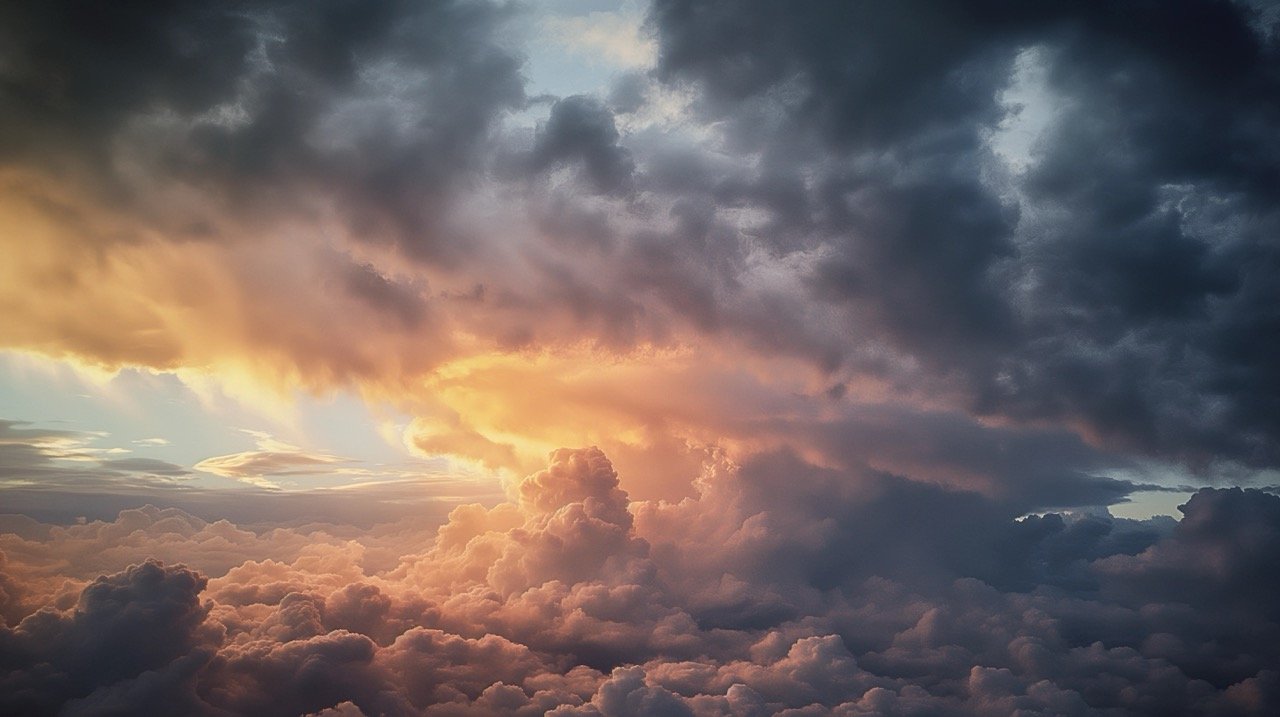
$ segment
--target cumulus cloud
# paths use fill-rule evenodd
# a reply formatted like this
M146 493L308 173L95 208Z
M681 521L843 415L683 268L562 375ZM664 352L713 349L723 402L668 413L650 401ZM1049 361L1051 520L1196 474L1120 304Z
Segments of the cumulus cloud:
M538 137L533 156L534 165L540 169L568 163L580 163L585 174L591 184L601 191L616 191L625 188L634 169L628 151L618 146L619 135L610 112L599 100L583 95L576 95L559 100L552 106L549 119Z
M917 714L1266 714L1276 708L1275 637L1280 625L1271 584L1247 579L1277 559L1274 532L1280 497L1259 491L1203 489L1186 504L1182 520L1128 521L1095 512L1022 518L989 498L876 473L830 475L791 456L773 455L708 476L699 495L677 503L629 503L607 458L597 449L563 450L518 485L513 503L457 508L432 539L404 528L366 530L346 540L282 528L258 535L225 522L208 525L180 511L145 509L96 526L44 527L44 534L5 543L6 619L0 638L5 710L33 714L155 709L163 714L616 715ZM189 556L201 570L136 558L148 551ZM400 556L390 563L367 560L374 549ZM128 550L102 550L127 535Z

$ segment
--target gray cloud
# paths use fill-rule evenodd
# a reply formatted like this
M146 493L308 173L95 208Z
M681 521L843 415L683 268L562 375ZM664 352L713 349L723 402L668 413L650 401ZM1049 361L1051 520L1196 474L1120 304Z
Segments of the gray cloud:
M1245 5L1207 1L1164 7L915 2L884 8L858 5L697 3L655 2L650 21L660 44L659 77L697 89L702 116L725 126L725 139L736 151L757 153L765 170L753 177L713 176L708 182L774 217L763 237L789 246L822 243L832 250L812 274L813 299L850 308L850 330L887 339L900 353L966 394L969 410L1013 417L1080 421L1118 445L1194 461L1227 458L1258 466L1274 463L1269 385L1277 348L1268 340L1277 317L1263 267L1272 265L1276 208L1277 46ZM1020 62L1037 64L1057 109L1031 145L1025 171L1003 170L989 139L1011 115L1002 98Z
M592 96L526 98L519 50L505 30L517 8L489 3L314 5L255 3L234 10L193 5L74 11L58 3L4 10L8 43L0 94L6 110L0 158L8 167L76 188L133 220L131 229L96 235L86 207L44 196L40 206L99 250L139 233L181 241L240 243L322 219L357 256L333 251L321 273L344 300L380 318L365 324L415 340L372 356L298 332L283 332L279 350L323 381L418 369L448 350L447 329L454 319L504 347L575 341L587 333L613 348L668 341L678 328L742 344L751 352L803 356L836 378L864 375L982 416L1073 426L1116 451L1137 451L1206 471L1225 460L1256 468L1275 465L1276 290L1278 71L1274 13L1255 5L1203 0L1173 6L914 2L889 7L661 1L652 5L647 26L659 48L657 68L618 77L608 102ZM466 285L491 287L468 303L431 300L424 278L400 276L358 254L386 250L416 267L444 265ZM154 353L111 353L94 334L77 347L171 364L181 360L180 347L158 340ZM275 285L269 268L242 268L245 286ZM650 121L677 97L688 104L674 121ZM1001 136L1026 133L1011 164ZM290 309L269 296L257 316ZM156 201L176 186L197 199ZM538 227L532 236L506 237L509 226ZM573 180L547 187L556 167ZM544 106L547 116L506 121ZM252 336L278 335L251 325Z
M144 458L125 458L121 459L112 459L101 461L100 465L105 468L141 473L174 477L179 477L189 475L190 471L183 467L169 462L156 459Z
M554 166L579 163L590 186L604 192L623 191L630 182L634 166L628 151L618 145L619 136L611 112L596 99L583 95L576 95L559 100L552 105L549 119L539 133L533 152L533 164L539 170Z
M499 114L524 102L516 58L496 43L495 32L509 12L489 3L439 3L419 7L392 1L354 6L336 1L306 7L268 2L213 8L194 3L138 6L123 12L58 4L6 10L7 48L2 97L6 108L4 156L7 163L85 180L106 200L125 205L173 234L206 238L219 232L218 202L238 213L270 219L307 210L309 193L333 202L353 236L370 241L394 241L419 257L437 257L460 250L443 214L452 192L466 185ZM119 173L121 163L142 163L147 181L176 182L208 193L207 215L173 213L148 201L149 187Z

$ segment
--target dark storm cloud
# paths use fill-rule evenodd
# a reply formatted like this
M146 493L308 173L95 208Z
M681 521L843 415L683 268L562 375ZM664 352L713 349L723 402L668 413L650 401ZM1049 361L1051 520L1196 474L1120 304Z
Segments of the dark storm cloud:
M615 80L612 84L607 99L609 108L616 113L625 114L634 112L644 107L648 97L648 80L644 75L638 72L631 72L623 75Z
M849 466L868 464L885 470L920 476L945 484L984 492L1018 514L1053 508L1111 505L1136 491L1167 490L1158 485L1104 477L1108 473L1126 470L1142 473L1130 458L1092 448L1073 432L1059 429L983 425L962 414L912 411L893 405L860 408L841 420L797 429L829 456Z
M345 280L346 288L355 296L365 301L372 306L396 318L407 329L417 328L425 318L427 311L426 302L415 288L389 279L369 265L353 265L347 268Z
M120 8L78 3L49 3L4 9L5 55L0 77L0 105L5 108L0 155L7 164L36 168L65 180L85 175L96 192L160 222L172 232L204 237L217 230L216 213L173 216L150 200L148 188L119 173L122 166L139 162L150 180L177 182L199 188L237 212L274 219L284 210L308 211L310 195L334 202L347 229L359 239L400 242L413 255L433 258L457 249L446 216L450 198L478 169L485 141L499 114L524 103L518 59L496 43L494 33L509 12L489 3L353 3L337 0L323 3L255 2L208 6L201 3L149 3Z
M534 166L538 169L566 165L579 165L590 185L601 192L613 192L625 189L630 180L634 166L628 151L618 145L619 135L611 111L596 99L585 95L574 95L557 101L552 105L549 119L539 133L533 153Z
M752 568L738 575L803 576L803 582L821 587L852 586L873 575L916 583L976 576L995 586L1026 584L1029 575L1038 575L1038 584L1066 578L1055 571L1070 567L1049 559L1056 552L1069 552L1072 560L1092 559L1113 553L1089 554L1101 545L1137 553L1161 534L1153 528L1138 529L1132 521L1082 519L1068 525L1059 515L1016 521L1026 510L1021 495L1012 500L992 499L972 491L939 486L867 468L837 471L817 469L788 453L760 456L744 465L734 484L733 505L743 516L766 515L771 547L751 554ZM1099 480L1095 500L1132 490L1131 483ZM1146 536L1127 543L1112 531ZM807 521L818 528L795 533ZM1098 531L1081 530L1093 520ZM1073 476L1080 483L1077 492L1089 484Z
M1274 621L1280 615L1280 578L1265 565L1280 549L1280 498L1252 489L1233 488L1195 494L1183 509L1185 516L1174 533L1173 539L1138 557L1111 560L1104 566L1108 572L1131 584L1128 589L1144 595L1155 589L1177 594L1192 605L1215 604Z
M198 643L197 632L209 609L201 605L198 596L207 583L205 578L180 566L163 567L157 562L146 562L114 575L100 577L84 589L74 610L69 615L50 608L29 616L13 630L5 629L5 660L13 669L3 681L4 708L7 713L41 714L54 712L66 700L86 696L100 686L116 684L146 671L160 669L191 653Z
M1114 444L1198 462L1221 457L1257 466L1276 464L1277 325L1276 233L1280 226L1280 47L1265 10L1214 0L1169 4L982 3L697 3L659 0L649 16L661 50L657 75L668 84L692 86L702 118L720 123L729 151L759 153L761 173L720 172L708 178L723 207L746 204L773 217L761 237L781 250L826 243L832 251L811 274L812 297L850 310L851 329L880 337L967 396L970 408L985 413L1081 422ZM1043 71L1043 107L1024 110L1049 114L1020 170L1002 168L996 137L1011 113L1002 95L1027 63Z
M247 327L246 334L283 340L280 352L318 383L430 369L454 317L504 347L578 341L587 334L614 348L670 341L680 328L757 351L804 356L832 374L868 374L983 415L1072 425L1111 449L1140 451L1210 469L1216 461L1276 466L1280 283L1275 281L1280 227L1280 59L1273 7L1213 0L1167 3L788 3L656 2L648 17L659 54L653 73L629 71L616 78L606 99L580 94L531 102L508 25L516 7L482 2L132 4L126 9L54 2L0 9L0 161L33 189L31 201L78 245L101 247L130 236L220 242L248 248L228 261L256 320L303 293L270 275L282 258L254 255L255 240L266 236L304 252L315 247L291 238L301 224L340 249L317 260L357 324L416 339L391 351L322 341L309 334ZM109 362L210 363L167 328L147 343L100 335L99 325L46 337L55 321L41 321L21 341L62 343ZM342 249L370 245L450 267L464 284L511 287L508 293L435 310L424 282ZM523 130L502 123L515 112L544 106L548 113ZM1034 133L1008 164L1002 136ZM108 230L94 211L103 206L130 219ZM667 124L651 119L668 111L686 99L691 112ZM68 197L43 196L41 181L66 190ZM154 329L160 311L129 319ZM1032 100L1011 91L1030 81ZM82 267L69 273L91 286Z
M200 111L232 98L237 80L247 69L250 49L257 43L252 22L244 12L204 8L194 4L151 2L117 8L81 3L46 3L35 5L8 5L4 10L5 58L2 99L5 110L4 155L10 160L43 161L46 152L86 151L95 156L105 151L101 140L139 111L151 110L152 103L162 103L177 111Z

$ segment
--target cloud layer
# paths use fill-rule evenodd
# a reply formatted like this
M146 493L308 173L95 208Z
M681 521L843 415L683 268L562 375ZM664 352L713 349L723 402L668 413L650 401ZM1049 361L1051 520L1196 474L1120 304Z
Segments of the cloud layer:
M1096 513L1019 518L978 493L958 492L882 473L834 474L782 452L708 475L698 496L675 503L629 503L605 454L594 448L556 451L545 469L523 479L512 502L458 507L435 535L388 525L343 540L317 527L252 533L224 521L208 523L175 509L125 511L114 522L65 527L29 525L24 536L3 535L3 627L0 637L5 712L29 714L367 714L760 715L771 714L1268 714L1280 704L1280 676L1276 672L1280 587L1267 570L1280 556L1280 497L1254 490L1204 489L1189 500L1181 520L1128 521ZM146 554L180 558L185 565L140 559Z
M600 91L557 97L530 92L521 33L535 9L483 2L410 4L256 3L237 9L179 2L154 8L75 10L57 3L6 9L0 201L12 227L4 285L4 346L110 367L143 365L283 391L351 389L420 417L411 444L525 472L557 445L604 444L621 462L664 443L730 444L776 438L730 425L717 387L749 370L762 377L750 418L767 419L799 390L811 397L809 413L852 414L877 403L1074 431L1095 446L1210 475L1275 467L1276 252L1280 75L1272 8L1220 0L1082 8L1073 3L899 3L892 7L662 2L649 7L640 64ZM508 404L512 387L532 383L564 405L594 381L608 389L575 414L546 419ZM631 20L565 5L554 27ZM646 407L616 398L636 372L652 366ZM696 421L663 421L689 392L708 411ZM698 356L698 381L683 381L678 356Z

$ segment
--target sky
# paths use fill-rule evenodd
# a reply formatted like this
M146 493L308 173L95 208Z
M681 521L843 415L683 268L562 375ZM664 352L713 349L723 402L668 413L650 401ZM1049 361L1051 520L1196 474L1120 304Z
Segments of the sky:
M1267 715L1280 713L1280 18L1280 5L1266 0L1116 2L425 0L83 3L55 0L0 6L0 715L362 715Z

